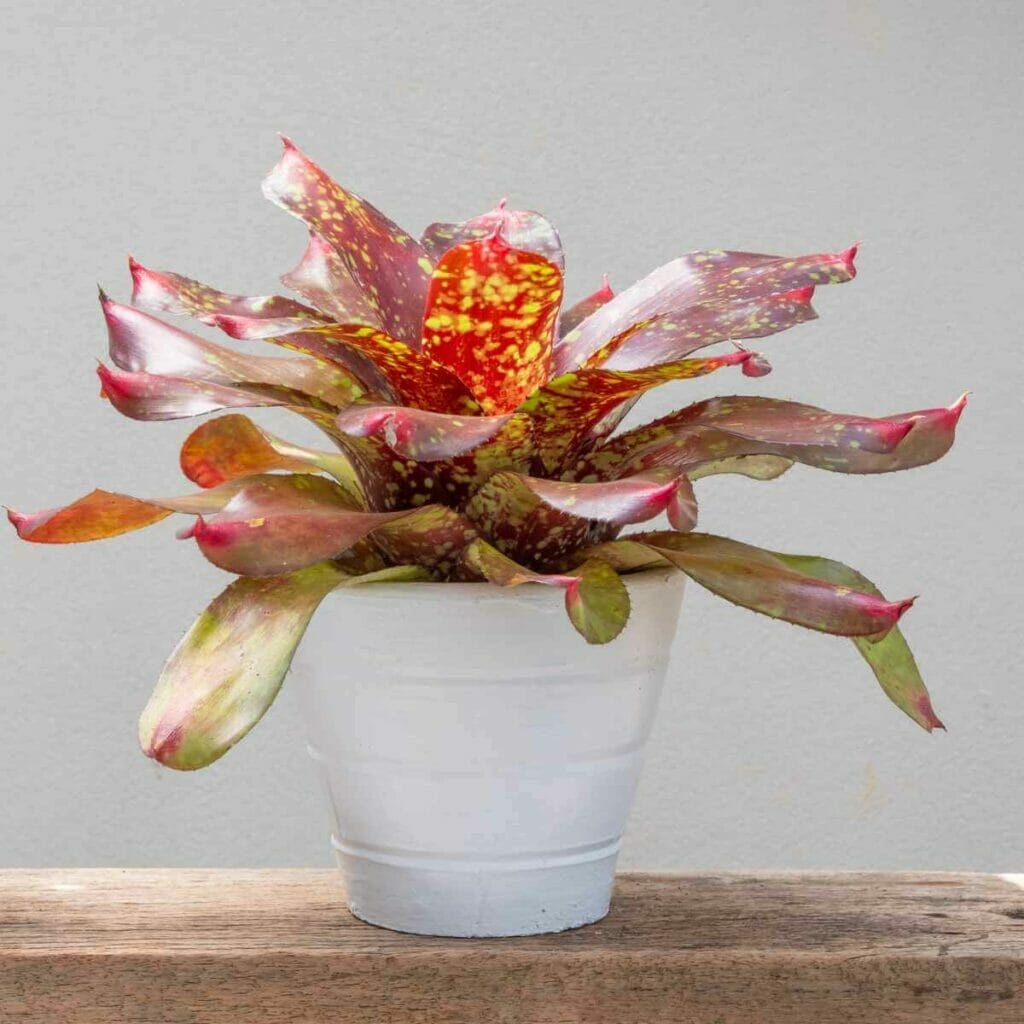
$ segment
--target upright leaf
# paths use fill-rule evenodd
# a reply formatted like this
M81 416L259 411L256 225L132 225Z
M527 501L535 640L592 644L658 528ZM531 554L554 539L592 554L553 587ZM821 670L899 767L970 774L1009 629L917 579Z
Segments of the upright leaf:
M391 336L414 347L419 346L424 301L432 267L426 253L419 243L368 202L339 185L288 140L284 139L284 153L263 184L264 194L272 201L303 221L337 251L350 275L362 290L366 305L379 316L381 325Z
M281 282L301 295L326 317L339 323L355 323L368 325L380 329L382 325L379 313L371 306L361 287L356 283L343 260L334 247L314 231L311 230L306 248L298 264L281 277Z
M607 274L605 274L600 288L562 311L559 320L559 333L562 338L579 325L584 320L614 297Z
M451 370L467 386L487 414L510 412L548 378L555 324L562 295L562 278L557 266L537 254L512 248L499 233L477 241L461 244L443 254L430 282L424 324L423 352Z

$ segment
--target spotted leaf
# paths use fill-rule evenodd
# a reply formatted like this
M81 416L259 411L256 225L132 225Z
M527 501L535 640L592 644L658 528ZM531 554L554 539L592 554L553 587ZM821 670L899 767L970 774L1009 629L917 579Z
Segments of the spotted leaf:
M814 630L848 636L881 636L888 632L912 603L912 599L895 602L805 573L772 552L733 540L708 534L660 532L630 535L629 541L646 545L707 589L737 605ZM590 554L610 560L609 553L600 546Z
M217 315L237 317L250 323L248 337L259 338L281 333L288 329L316 326L325 323L325 317L316 310L288 298L274 295L247 297L225 293L179 274L147 268L130 257L129 266L133 281L132 303L147 310L195 317L205 323L212 324Z
M664 383L701 376L727 366L744 365L756 355L744 349L720 356L701 359L688 359L632 371L607 370L603 368L586 369L557 376L529 397L521 409L535 419L535 447L541 466L550 473L556 471L577 454L586 441L604 425L609 429L608 417L625 403Z
M456 416L394 406L360 404L351 406L335 418L339 429L350 436L363 437L375 434L381 435L392 450L403 457L420 462L438 461L465 454L495 437L510 420L510 416Z
M608 275L604 274L602 286L594 292L565 309L561 312L559 320L559 334L563 337L578 326L585 319L612 299L614 295L609 283Z
M304 297L328 319L341 323L358 323L378 328L382 327L380 315L369 303L362 289L355 281L338 252L316 232L311 230L306 248L298 264L280 278L282 283Z
M467 503L465 510L467 516L487 539L505 555L534 569L545 570L561 564L571 553L591 540L591 522L546 504L530 488L519 473L503 471L492 475Z
M463 556L464 565L474 573L496 585L510 587L531 583L556 587L564 590L566 610L574 627L590 644L604 644L616 638L628 622L630 606L628 593L618 574L606 563L595 560L587 562L568 574L539 573L517 563L485 541L477 540L468 547Z
M416 565L441 578L447 578L456 567L462 552L477 536L477 531L467 517L453 509L440 505L427 505L385 524L374 531L372 539L391 561Z
M715 307L735 301L748 302L770 295L782 295L825 284L849 281L855 276L854 259L858 247L854 246L842 253L793 257L772 256L715 250L687 254L659 268L603 305L563 339L555 354L555 371L563 372L581 367L631 325L668 315L685 327L685 312L694 306Z
M951 406L869 420L767 399L728 399L733 411L741 400L744 414L734 420L713 402L700 404L623 434L580 459L569 475L575 479L599 479L671 466L697 477L700 467L720 460L769 455L831 471L857 474L886 472L922 466L940 457L950 448L965 401L961 399ZM767 421L778 415L777 425L765 430ZM891 446L889 451L869 450Z
M817 318L810 304L811 288L778 295L767 295L748 300L711 304L696 304L680 314L666 314L644 322L639 330L622 332L587 360L584 365L623 370L636 369L682 358L699 349L724 341L740 341L769 336ZM761 375L750 372L750 366L744 366L747 375Z
M185 378L139 373L132 373L111 369L101 364L97 369L101 384L101 397L106 399L124 416L138 420L157 421L192 417L229 408L288 405L285 399L253 389L237 388Z
M461 244L443 254L431 279L424 323L423 351L462 379L487 414L510 412L547 379L550 366L553 334L562 292L562 277L557 267L541 256L511 247L498 233L478 241Z
M361 288L366 304L379 318L381 327L393 337L415 347L419 345L424 301L432 267L426 253L419 243L368 202L339 185L288 140L284 138L284 150L280 160L263 183L264 194L275 203L304 222L335 249L352 278Z
M282 388L310 396L336 408L343 408L363 393L356 380L336 364L323 359L263 357L240 353L181 330L135 308L117 303L101 294L101 304L107 325L110 357L117 366L125 371L181 378L217 385L257 385Z
M247 479L220 512L208 517L200 516L183 537L193 537L208 560L219 567L240 575L262 576L291 572L343 552L378 527L410 513L405 511L371 512L353 507L352 498L337 484L318 476L294 474L282 476L270 475Z
M622 525L647 521L675 506L675 500L681 484L685 479L677 473L655 473L627 477L612 481L591 483L573 483L527 476L520 477L525 486L546 505L574 516ZM684 500L692 499L692 493L683 482ZM682 522L683 514L681 509L676 509Z
M319 329L293 333L269 340L290 349L333 362L361 377L372 390L379 381L398 403L416 408L449 413L472 414L480 408L463 382L447 368L434 359L383 333L362 325L338 325ZM367 363L373 374L369 378L366 373Z

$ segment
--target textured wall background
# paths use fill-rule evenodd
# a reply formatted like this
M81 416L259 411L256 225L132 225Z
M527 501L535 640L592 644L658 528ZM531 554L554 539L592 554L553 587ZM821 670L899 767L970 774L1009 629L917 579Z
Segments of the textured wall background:
M703 484L703 526L785 550L827 553L861 567L892 595L923 594L905 624L949 733L927 737L887 704L849 644L766 621L690 588L673 671L623 857L629 867L1021 868L1024 698L1019 679L1021 473L1019 332L1022 7L1014 3L541 3L157 2L3 3L3 357L1 500L28 509L63 503L97 485L152 494L176 487L176 447L191 425L130 423L97 399L92 359L105 347L94 282L127 296L126 254L236 290L269 291L302 250L303 228L262 199L257 183L279 153L274 130L286 130L323 165L411 228L487 210L500 195L551 214L568 245L570 298L590 292L605 269L620 287L682 251L709 246L803 253L865 240L857 282L820 293L820 321L766 342L776 373L760 382L721 376L665 390L643 407L646 418L722 389L747 389L875 415L951 402L967 386L974 392L958 445L944 462L912 474L858 479L798 469L773 485L723 479ZM314 864L327 862L325 820L288 691L250 739L211 770L190 777L160 770L137 754L133 723L172 644L224 580L166 526L92 547L34 548L0 535L0 865Z

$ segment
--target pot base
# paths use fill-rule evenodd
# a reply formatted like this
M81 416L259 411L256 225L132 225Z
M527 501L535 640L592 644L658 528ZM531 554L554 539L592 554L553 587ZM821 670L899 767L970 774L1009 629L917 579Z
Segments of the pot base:
M345 881L348 904L353 915L368 923L401 932L452 937L502 937L558 932L596 922L608 913L620 840L578 854L494 862L356 849L335 837L332 844Z

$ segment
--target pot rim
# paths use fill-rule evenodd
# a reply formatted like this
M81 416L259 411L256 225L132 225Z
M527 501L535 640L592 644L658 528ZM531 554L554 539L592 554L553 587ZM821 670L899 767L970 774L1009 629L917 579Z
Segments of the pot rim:
M327 600L341 596L364 600L370 597L392 600L419 600L425 598L432 600L463 600L474 601L495 599L533 601L550 600L553 587L536 584L525 584L513 587L501 587L485 581L475 582L447 581L409 581L370 583L338 588L327 595ZM682 586L687 576L674 565L652 567L621 575L628 589L643 589L667 583L677 583Z

